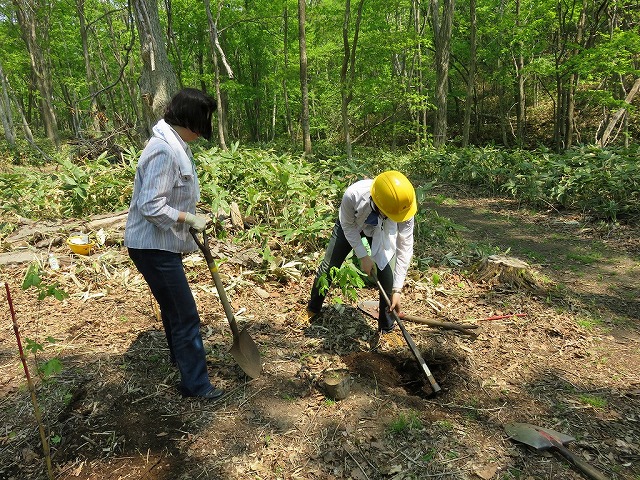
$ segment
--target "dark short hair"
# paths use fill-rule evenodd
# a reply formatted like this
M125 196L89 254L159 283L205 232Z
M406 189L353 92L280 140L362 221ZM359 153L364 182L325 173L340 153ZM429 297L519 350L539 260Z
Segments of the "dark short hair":
M212 116L217 107L217 103L215 99L200 90L192 88L184 88L174 95L167 106L163 117L166 122L171 125L187 128L207 139L210 140L212 135Z

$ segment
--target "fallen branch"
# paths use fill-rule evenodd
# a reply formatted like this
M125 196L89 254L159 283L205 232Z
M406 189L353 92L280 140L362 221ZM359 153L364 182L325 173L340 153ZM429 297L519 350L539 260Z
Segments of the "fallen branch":
M475 320L478 321L488 321L504 319L515 317L523 317L527 315L523 313L518 313L520 314L515 314L499 315L488 317L483 319Z
M467 324L461 324L453 322L442 321L438 320L427 319L407 314L400 314L401 318L417 323L424 324L435 327L439 327L443 329L455 330L465 334L472 335L477 335L476 333L468 330L479 328L477 325Z

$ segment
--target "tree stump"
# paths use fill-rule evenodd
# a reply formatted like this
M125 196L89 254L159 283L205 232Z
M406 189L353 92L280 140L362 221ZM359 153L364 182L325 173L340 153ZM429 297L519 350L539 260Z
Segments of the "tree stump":
M535 279L529 270L529 265L525 262L517 258L498 255L491 255L481 260L473 266L470 273L474 281L491 285L500 285L518 290L522 289L535 290L540 289Z

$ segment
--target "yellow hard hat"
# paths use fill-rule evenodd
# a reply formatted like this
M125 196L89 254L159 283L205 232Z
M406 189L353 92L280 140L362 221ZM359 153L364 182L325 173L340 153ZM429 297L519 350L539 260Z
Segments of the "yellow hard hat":
M417 205L415 191L409 180L400 172L391 170L379 174L374 180L370 190L373 201L382 213L396 222L402 222L407 220L414 216L417 210Z

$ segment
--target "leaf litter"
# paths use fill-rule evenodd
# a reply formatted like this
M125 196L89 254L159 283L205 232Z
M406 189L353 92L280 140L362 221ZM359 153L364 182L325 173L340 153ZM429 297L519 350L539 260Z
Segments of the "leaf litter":
M596 274L573 275L586 285L584 291L553 290L549 295L471 282L458 268L432 268L439 282L412 273L404 294L404 311L418 316L458 322L475 322L480 326L477 338L406 322L417 346L443 390L434 396L408 348L392 354L368 351L368 342L376 328L375 321L350 304L328 304L309 326L296 321L310 291L312 275L291 259L273 263L271 268L280 274L279 281L264 281L251 274L259 262L253 249L221 244L217 251L230 259L220 269L239 323L248 325L264 359L264 375L254 380L247 379L228 353L232 337L204 262L196 255L184 264L199 307L212 381L228 393L216 404L182 399L177 392L178 374L170 365L164 335L147 286L129 262L123 247L108 241L87 258L69 254L62 242L32 248L48 282L58 282L70 295L64 300L36 300L36 291L19 289L25 269L24 263L1 266L2 277L12 289L22 336L46 344L37 361L59 358L64 368L58 375L38 383L38 395L51 443L57 479L365 479L584 478L559 457L530 450L507 439L502 425L515 421L537 424L575 436L571 449L612 479L635 479L640 473L640 399L638 314L591 288L598 288ZM0 477L8 479L46 479L36 426L8 319L1 330L0 365ZM337 401L325 396L319 384L324 372L346 369L353 381L348 398ZM627 253L637 246L627 237L611 246ZM376 291L367 287L359 292L359 300L376 299ZM568 274L538 265L546 274L566 280ZM50 251L56 255L60 268L52 270L47 261ZM594 326L587 321L596 311L604 321ZM469 222L481 199L467 208Z

